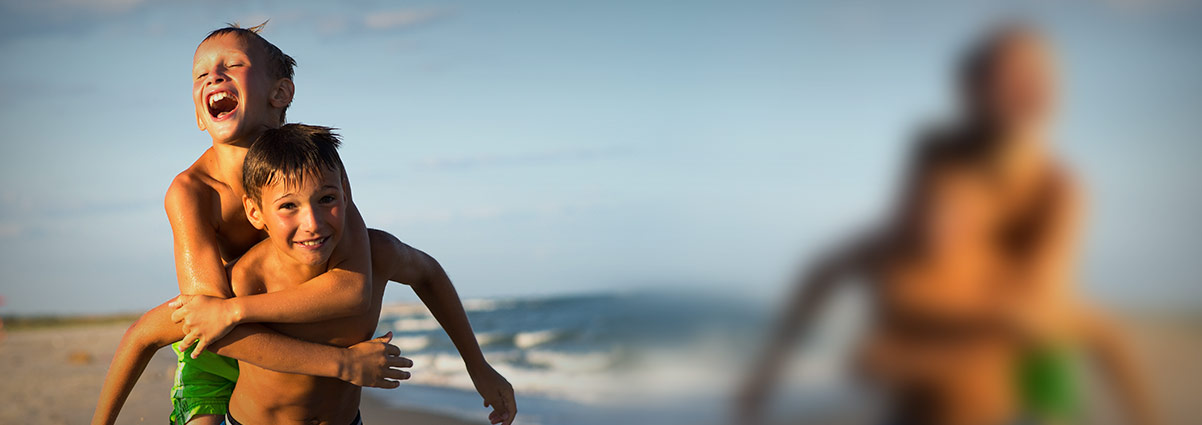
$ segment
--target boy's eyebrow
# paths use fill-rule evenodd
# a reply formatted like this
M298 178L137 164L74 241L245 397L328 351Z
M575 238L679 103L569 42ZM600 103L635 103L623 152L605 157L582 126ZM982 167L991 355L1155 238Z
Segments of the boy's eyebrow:
M293 193L289 192L287 192L277 197L273 202L279 201L280 200L286 197L288 197L293 195Z

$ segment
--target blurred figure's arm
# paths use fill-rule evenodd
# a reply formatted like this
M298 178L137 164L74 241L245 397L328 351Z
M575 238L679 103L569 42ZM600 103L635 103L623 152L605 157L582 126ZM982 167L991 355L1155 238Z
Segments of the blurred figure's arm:
M777 378L791 349L809 326L815 315L826 302L832 292L848 275L863 266L870 243L857 243L826 256L811 264L799 277L774 330L770 335L764 350L753 364L751 372L737 396L735 413L740 423L757 423L766 401L777 384Z
M1162 423L1157 413L1151 392L1147 384L1146 376L1138 366L1133 346L1120 325L1110 317L1097 310L1084 310L1080 322L1080 330L1086 346L1097 361L1114 395L1121 404L1122 412L1126 417L1127 423L1145 425L1156 425Z

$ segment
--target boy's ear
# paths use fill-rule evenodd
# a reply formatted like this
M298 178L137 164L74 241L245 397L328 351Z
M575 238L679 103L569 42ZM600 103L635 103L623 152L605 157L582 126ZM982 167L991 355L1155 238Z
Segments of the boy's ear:
M256 202L244 194L243 198L244 208L248 220L257 230L265 230L265 225L262 218L262 212Z
M196 115L197 125L200 131L206 131L207 129L206 125L203 120L200 111L195 111Z
M281 78L276 83L271 93L270 100L272 107L279 108L285 108L289 106L293 100L295 88L293 81L288 78Z

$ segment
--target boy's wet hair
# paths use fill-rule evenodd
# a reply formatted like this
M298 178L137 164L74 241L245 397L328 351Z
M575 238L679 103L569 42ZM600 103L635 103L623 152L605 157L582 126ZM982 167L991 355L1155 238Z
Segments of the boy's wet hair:
M231 34L240 38L247 43L260 49L268 61L267 68L270 77L276 80L286 78L291 80L294 75L294 69L296 62L292 57L286 54L279 48L265 39L259 34L268 22L264 21L263 23L251 27L243 28L237 23L231 23L224 27L212 31L203 39L201 43L222 35ZM287 105L281 110L280 123L284 123Z
M300 184L305 178L323 178L327 172L342 173L343 165L337 150L340 145L340 137L328 127L300 124L288 124L275 129L268 129L251 145L244 159L242 180L247 196L261 204L262 189L278 181L282 181L287 185Z

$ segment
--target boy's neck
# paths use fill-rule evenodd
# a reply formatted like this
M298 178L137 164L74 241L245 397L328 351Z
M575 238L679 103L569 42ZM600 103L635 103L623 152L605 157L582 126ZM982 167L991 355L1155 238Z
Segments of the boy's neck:
M242 174L242 169L246 153L251 144L261 135L263 131L257 131L234 140L220 141L214 140L212 149L216 155L216 168L213 172L216 178L239 193L245 194L241 184Z
M242 186L242 169L245 156L248 150L247 147L240 146L235 144L221 144L215 143L212 149L215 155L215 168L212 172L213 176L240 194L245 194L244 189Z

